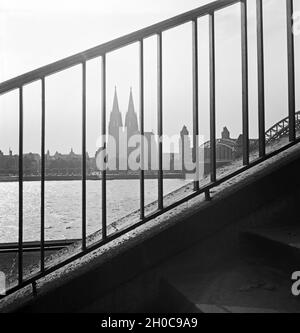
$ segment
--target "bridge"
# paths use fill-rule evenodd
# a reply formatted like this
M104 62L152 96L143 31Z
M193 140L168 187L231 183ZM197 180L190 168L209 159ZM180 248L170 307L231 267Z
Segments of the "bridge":
M239 154L235 155L238 143L237 144L238 139L217 139L216 143L217 151L217 162L223 163L229 163L239 156ZM284 137L288 137L290 132L290 128L289 123L290 117L288 116L278 122L268 129L265 133L265 144L269 145L283 138ZM295 128L297 132L300 128L300 110L295 113ZM206 141L201 147L205 149L210 150L210 141ZM257 141L257 143L253 144L251 150L258 149L259 140L253 139L253 141ZM209 163L210 158L209 154L206 154L205 159L206 162Z
M32 286L33 294L36 295L37 283L51 274L60 272L71 265L75 265L95 252L110 249L107 257L116 252L113 248L118 241L140 229L149 227L163 216L171 215L184 205L205 195L207 204L203 209L209 210L199 212L195 206L195 211L204 219L204 223L200 223L198 218L192 221L189 215L185 215L185 226L173 221L173 227L168 231L165 224L155 236L158 243L165 248L160 252L147 237L152 236L151 232L143 234L143 244L134 251L127 247L128 252L119 254L113 265L101 266L109 278L105 282L105 286L96 284L103 293L107 292L116 280L127 274L128 279L158 263L165 256L174 254L196 241L218 222L229 217L236 220L243 218L238 206L255 209L264 206L265 197L272 198L276 190L271 186L265 186L259 177L255 178L255 190L247 188L242 194L237 190L232 192L219 201L211 202L213 194L222 185L255 169L259 165L281 158L283 153L293 150L300 143L295 133L300 126L300 116L295 107L295 60L293 26L293 0L286 0L287 45L289 116L265 131L265 98L264 41L266 37L263 30L264 0L256 0L257 30L257 71L259 135L258 140L259 158L254 161L250 160L249 134L248 53L248 23L247 0L219 0L135 32L29 72L0 84L0 95L4 95L12 91L17 91L19 98L19 121L18 138L19 142L18 207L17 280L7 289L5 298L22 290L26 287ZM197 172L191 190L169 202L164 194L163 151L163 143L161 139L158 146L157 199L155 210L147 211L145 201L145 173L142 166L139 173L140 185L139 210L136 214L134 222L125 224L121 229L116 228L111 231L107 215L107 173L104 165L101 182L101 221L96 240L92 241L87 234L87 170L86 159L82 157L81 184L82 203L81 226L81 238L76 243L76 251L66 256L65 252L56 262L46 264L46 251L52 245L45 241L45 186L46 176L45 163L46 149L45 145L46 129L46 81L49 76L78 65L81 70L82 131L81 136L82 156L86 156L87 148L87 128L86 124L87 98L87 61L97 58L101 59L101 126L101 134L104 139L107 134L107 109L106 105L107 83L107 58L110 52L135 44L139 47L138 59L140 88L139 93L139 118L141 134L144 135L145 83L144 42L146 38L155 36L157 40L157 90L158 94L157 113L157 133L159 138L163 138L163 34L168 30L189 23L192 28L192 58L193 146L199 146L199 69L198 20L203 17L209 17L209 36L210 132L209 150L210 158L210 176L208 184L201 184ZM217 176L216 98L216 54L215 13L232 6L239 6L241 22L241 48L240 52L242 83L242 108L241 112L243 121L242 140L242 166L225 175ZM28 249L24 241L24 167L23 163L24 135L24 86L40 82L41 100L41 152L40 243L31 245L40 252L39 267L29 276L25 275L24 261L25 253ZM127 261L128 265L141 259L146 248L150 259L139 271L135 266L130 273L122 269L123 254L128 259L128 253L138 259ZM266 152L266 145L287 135L289 139L285 145L269 153ZM285 168L289 178L296 175L294 159ZM121 274L108 275L114 270L110 267L119 267ZM245 195L253 192L253 200L246 199ZM75 287L84 290L85 284L78 285L76 279ZM101 144L104 151L107 144L105 138ZM138 234L131 245L134 249L134 241L139 242ZM212 223L206 226L205 219L209 219ZM199 157L194 149L194 161ZM258 191L267 195L257 196ZM141 147L141 157L145 153ZM279 186L280 191L287 186ZM63 244L55 244L59 249ZM209 205L218 205L217 209ZM68 302L67 296L62 302ZM92 288L86 292L96 291ZM88 280L88 283L96 282L92 280ZM216 214L222 212L222 217Z
M267 131L265 135L266 137L266 144L269 144L285 136L289 136L289 129L290 131L289 122L290 118L286 117L274 125ZM300 111L299 111L295 113L295 122L296 130L300 130Z

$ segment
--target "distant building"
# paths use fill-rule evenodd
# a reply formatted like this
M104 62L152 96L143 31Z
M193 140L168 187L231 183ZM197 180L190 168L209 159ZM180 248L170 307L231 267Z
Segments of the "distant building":
M216 140L216 155L217 167L224 165L231 162L236 159L242 156L243 150L243 137L242 133L237 139L232 138L229 131L227 127L224 127L220 138ZM210 140L201 146L200 149L204 149L204 163L209 166L210 162ZM249 142L250 151L257 148L258 139L250 139Z
M129 147L130 140L135 135L139 135L140 133L137 114L135 110L132 89L130 90L128 107L125 117L125 121L123 122L118 100L117 89L115 89L112 109L110 114L109 127L108 125L109 139L107 145L107 160L113 163L108 163L108 170L111 171L125 172L132 171L128 164L130 154L139 148L140 142L135 142ZM193 173L195 170L195 165L193 159L193 148L188 128L184 125L180 133L178 145L179 150L179 154L172 151L163 154L163 166L164 170L175 171L181 171L184 173ZM220 138L216 138L216 151L217 167L229 163L242 155L243 141L241 134L238 139L231 138L230 132L227 127L224 127ZM153 132L144 132L144 139L146 142L144 160L144 170L155 171L158 169L158 151L157 138ZM208 141L199 147L199 156L200 163L203 167L204 172L208 172L210 163L210 142ZM249 140L250 145L250 149L256 146L257 140Z
M69 154L63 154L56 152L52 157L48 150L45 157L46 159L46 174L53 175L81 175L82 171L82 155L74 152L72 147ZM95 159L89 157L88 153L86 154L87 168L87 175L91 174L91 173L96 171L96 166Z
M40 156L39 154L29 153L23 155L23 174L26 175L39 175L40 173Z
M138 125L137 113L136 115L134 104L132 92L132 88L131 87L130 92L128 108L125 118L125 129L127 129L128 138L131 138L133 135L140 134L140 133Z
M0 152L0 174L3 175L10 175L14 176L18 175L18 170L19 160L18 155L13 155L13 153L11 149L9 149L9 153L10 154L6 155L1 151Z
M108 165L108 170L127 171L130 169L128 165L129 155L139 148L140 144L139 142L129 142L136 135L140 135L140 131L138 121L138 117L135 109L132 91L132 88L130 91L128 107L125 117L124 127L123 124L122 114L120 111L117 92L117 89L115 88L112 110L110 114L110 118L108 128L109 137L107 145ZM146 147L144 160L145 162L144 168L147 170L156 170L157 160L153 157L157 155L157 143L153 132L144 132L144 138L146 141L145 145Z
M52 157L49 150L48 150L45 156L46 170L46 175L81 175L82 171L82 154L76 154L72 148L69 154L63 154L56 152ZM19 155L13 154L12 150L9 150L9 154L5 155L1 150L0 153L0 175L5 176L17 176L19 172ZM30 152L23 155L23 176L39 176L41 173L41 158L39 154L34 153ZM93 174L96 170L96 162L94 158L90 158L87 153L86 157L87 161L87 175Z
M110 118L108 131L109 137L107 145L107 149L108 155L113 156L115 156L116 167L118 171L120 168L120 158L119 158L121 154L120 139L120 134L122 137L123 133L123 126L122 115L120 111L119 106L117 92L116 87L115 90L113 103L113 107L112 110L110 114ZM111 139L115 140L112 143Z
M179 146L179 160L181 164L180 169L181 170L185 173L194 171L193 168L193 160L191 142L189 132L186 126L184 125L180 133Z

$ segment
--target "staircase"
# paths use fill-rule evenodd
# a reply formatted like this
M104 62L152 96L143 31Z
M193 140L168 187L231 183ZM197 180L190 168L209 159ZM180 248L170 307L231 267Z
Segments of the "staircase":
M249 144L247 0L219 0L191 11L22 75L0 84L0 94L4 95L13 90L17 90L19 94L19 170L18 185L19 189L17 263L18 278L0 302L0 312L136 312L140 311L193 312L287 312L300 311L299 300L290 294L292 270L299 270L299 229L296 225L297 208L300 196L300 140L296 133L299 121L295 106L295 65L293 25L293 0L286 0L288 80L289 103L287 117L266 132L265 125L264 41L263 20L264 0L256 0L257 18L258 109L259 131L257 156L252 159ZM87 237L86 196L87 168L86 159L82 157L82 232L80 240L56 253L51 262L45 260L45 180L46 77L79 65L82 71L82 156L86 156L86 65L89 60L101 57L101 135L106 137L106 61L108 53L135 43L139 45L140 107L139 121L142 135L144 131L144 39L153 36L157 36L157 90L158 94L157 117L157 135L161 140L163 133L163 32L189 22L192 26L193 84L193 148L199 147L198 19L205 16L209 17L210 123L210 176L206 183L200 183L197 169L193 183L186 187L171 201L163 194L163 142L158 143L157 199L157 209L148 214L145 203L145 174L142 166L140 172L140 210L133 215L123 218L122 228L110 227L107 220L107 177L105 164L101 170L102 225L94 237ZM242 159L224 173L218 174L216 155L216 118L215 13L233 5L240 5L241 29L242 96L243 142ZM37 81L41 82L41 219L40 266L26 275L24 268L23 184L24 180L23 159L23 87ZM271 151L268 143L285 139ZM193 149L194 161L199 163L197 149ZM106 150L106 138L100 148Z
M232 221L230 226L222 228L203 241L170 260L162 270L164 278L173 290L180 294L182 299L177 304L179 311L185 312L185 304L188 303L192 307L203 313L291 313L300 312L300 298L295 297L292 293L292 273L300 270L300 230L298 218L298 210L300 190L298 177L293 178L293 184L289 189L284 187L285 181L289 181L289 177L284 170L269 178L270 190L277 192L270 201L267 200L251 212L248 216ZM251 202L257 196L261 197L267 195L258 189L254 193L249 192L245 200ZM247 206L247 202L237 201L237 211L240 204ZM271 187L271 180L277 183L278 187Z
M212 265L208 265L199 260L195 260L203 250L203 246L196 246L172 260L168 265L165 276L171 295L180 294L169 309L173 312L176 303L176 311L183 313L187 312L216 313L300 313L300 300L291 294L291 278L292 272L299 271L300 255L299 246L300 230L298 225L285 225L277 226L271 225L239 232L240 243L238 255L233 253L221 258Z
M293 283L291 279L292 273L299 270L300 260L299 242L300 236L300 230L298 225L282 225L270 225L239 232L239 244L238 251L228 253L226 257L222 256L212 264L204 263L199 254L203 249L203 245L196 246L171 261L166 269L165 278L176 293L181 294L181 299L176 302L178 312L185 313L187 308L185 304L189 304L189 309L204 313L300 313L300 300L292 295L291 288ZM195 260L199 256L200 260Z

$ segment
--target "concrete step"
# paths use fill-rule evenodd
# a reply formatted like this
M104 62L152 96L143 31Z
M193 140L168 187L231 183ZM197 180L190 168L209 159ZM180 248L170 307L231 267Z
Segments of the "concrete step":
M257 308L253 307L233 306L220 305L204 304L200 304L196 306L198 307L198 309L203 313L258 313L256 314L265 313L281 313L281 312L271 309Z
M157 301L153 304L152 304L151 308L146 309L146 312L153 313L201 313L202 311L194 304L187 298L177 289L174 286L164 279L161 279L159 287L159 291Z
M224 268L212 272L198 273L191 271L186 271L184 276L171 277L168 281L171 286L185 299L187 303L198 309L202 313L300 313L300 304L299 300L291 294L291 282L289 277L269 267L259 266L249 264L241 262L237 262L231 267ZM184 313L178 307L176 312Z
M225 247L222 251L218 248L220 242L213 241L211 246L201 246L200 244L182 253L175 257L165 266L164 277L175 290L198 309L201 313L284 313L295 312L300 313L300 299L292 295L291 291L292 283L290 274L270 266L254 262L245 261L239 254L239 250L238 246L227 253ZM213 253L214 249L218 249L215 254Z
M300 269L300 226L294 224L292 225L276 225L265 227L255 228L241 232L239 237L242 253L246 256L247 260L253 262L274 267L283 271L289 274Z

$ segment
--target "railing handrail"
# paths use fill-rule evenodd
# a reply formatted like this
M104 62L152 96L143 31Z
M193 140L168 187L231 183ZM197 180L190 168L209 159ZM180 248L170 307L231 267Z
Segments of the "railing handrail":
M46 77L80 64L84 62L114 51L126 46L132 44L141 40L183 24L187 23L203 16L209 15L211 13L242 1L243 0L218 0L205 5L163 21L142 29L102 44L79 53L62 59L34 70L28 72L16 77L3 82L0 85L0 95Z

